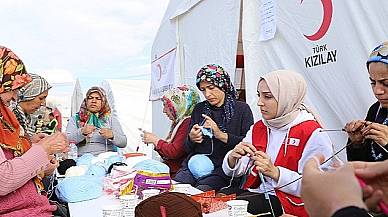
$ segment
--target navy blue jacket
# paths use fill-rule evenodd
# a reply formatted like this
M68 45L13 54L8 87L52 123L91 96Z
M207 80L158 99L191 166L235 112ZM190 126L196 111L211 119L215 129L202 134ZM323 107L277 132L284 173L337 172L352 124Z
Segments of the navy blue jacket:
M252 111L249 106L244 102L239 101L235 100L235 112L232 118L226 125L226 132L228 135L228 140L226 144L219 140L213 137L213 152L210 138L207 136L203 136L203 143L197 143L191 142L190 138L188 137L185 143L185 151L189 154L182 166L187 168L187 163L190 157L196 154L208 154L212 152L212 154L208 156L212 161L215 167L221 167L223 159L227 152L235 147L244 138L250 127L254 123ZM195 107L191 116L191 122L189 128L189 132L194 124L200 124L203 120L202 114L205 114L204 109L206 101L197 104ZM222 118L223 108L214 107L210 107L211 113L207 116L210 116L217 124L222 123Z

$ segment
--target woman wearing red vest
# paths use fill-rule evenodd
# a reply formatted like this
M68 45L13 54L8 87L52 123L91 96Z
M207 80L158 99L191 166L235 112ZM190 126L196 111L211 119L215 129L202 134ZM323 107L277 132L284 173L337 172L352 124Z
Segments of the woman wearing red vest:
M274 211L275 216L280 216L283 208L285 213L301 217L308 216L304 208L300 195L301 184L300 179L303 167L307 160L319 152L327 158L333 154L331 141L327 134L319 131L321 127L318 116L303 104L306 93L306 82L300 74L289 70L278 70L265 75L259 79L257 91L259 97L258 104L263 118L253 125L244 140L225 156L223 164L223 171L230 176L246 176L241 190L237 190L238 197L249 201L248 211L253 214ZM272 210L262 193L270 193ZM275 205L280 201L282 208Z

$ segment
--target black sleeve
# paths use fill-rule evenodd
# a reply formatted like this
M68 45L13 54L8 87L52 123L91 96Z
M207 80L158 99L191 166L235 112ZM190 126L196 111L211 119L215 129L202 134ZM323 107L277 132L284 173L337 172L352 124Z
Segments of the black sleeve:
M361 144L350 144L350 140L349 138L347 143L348 145L346 149L347 157L348 161L371 161L370 157L371 141L372 140L365 140L365 142ZM379 102L375 102L369 109L367 115L365 119L367 121L374 121L379 107Z
M335 212L332 217L370 217L370 216L366 210L358 207L353 206L349 206L341 209Z
M191 118L190 124L188 130L188 134L189 134L194 124L195 125L196 123L200 123L200 119L202 118L201 113L202 115L200 105L201 104L197 104L194 108L192 113ZM195 143L190 140L189 135L188 135L187 136L184 146L185 152L189 154L190 153L192 153L195 146Z
M241 125L241 133L240 135L236 135L229 133L228 132L228 137L227 146L231 146L233 147L243 140L245 138L246 134L249 130L251 126L254 122L253 115L249 105L245 104L243 105L245 105L242 110L242 119L240 120L242 124Z

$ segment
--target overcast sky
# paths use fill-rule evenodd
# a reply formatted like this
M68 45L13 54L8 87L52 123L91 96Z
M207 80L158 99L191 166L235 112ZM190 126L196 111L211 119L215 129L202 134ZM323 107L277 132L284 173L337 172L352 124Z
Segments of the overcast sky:
M59 90L73 85L76 78L80 78L81 86L84 90L93 85L98 85L104 79L114 78L127 79L149 79L150 73L150 53L153 40L168 4L168 0L113 0L109 1L97 0L1 0L0 13L2 17L0 39L0 44L10 48L23 60L29 72L45 76L54 86L51 96Z

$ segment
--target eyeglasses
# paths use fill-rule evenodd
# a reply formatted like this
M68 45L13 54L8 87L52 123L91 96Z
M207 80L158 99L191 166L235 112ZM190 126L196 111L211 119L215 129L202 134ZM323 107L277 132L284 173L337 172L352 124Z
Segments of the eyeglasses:
M89 96L88 95L87 100L94 100L92 99L99 101L103 100L102 99L101 97L93 97Z

